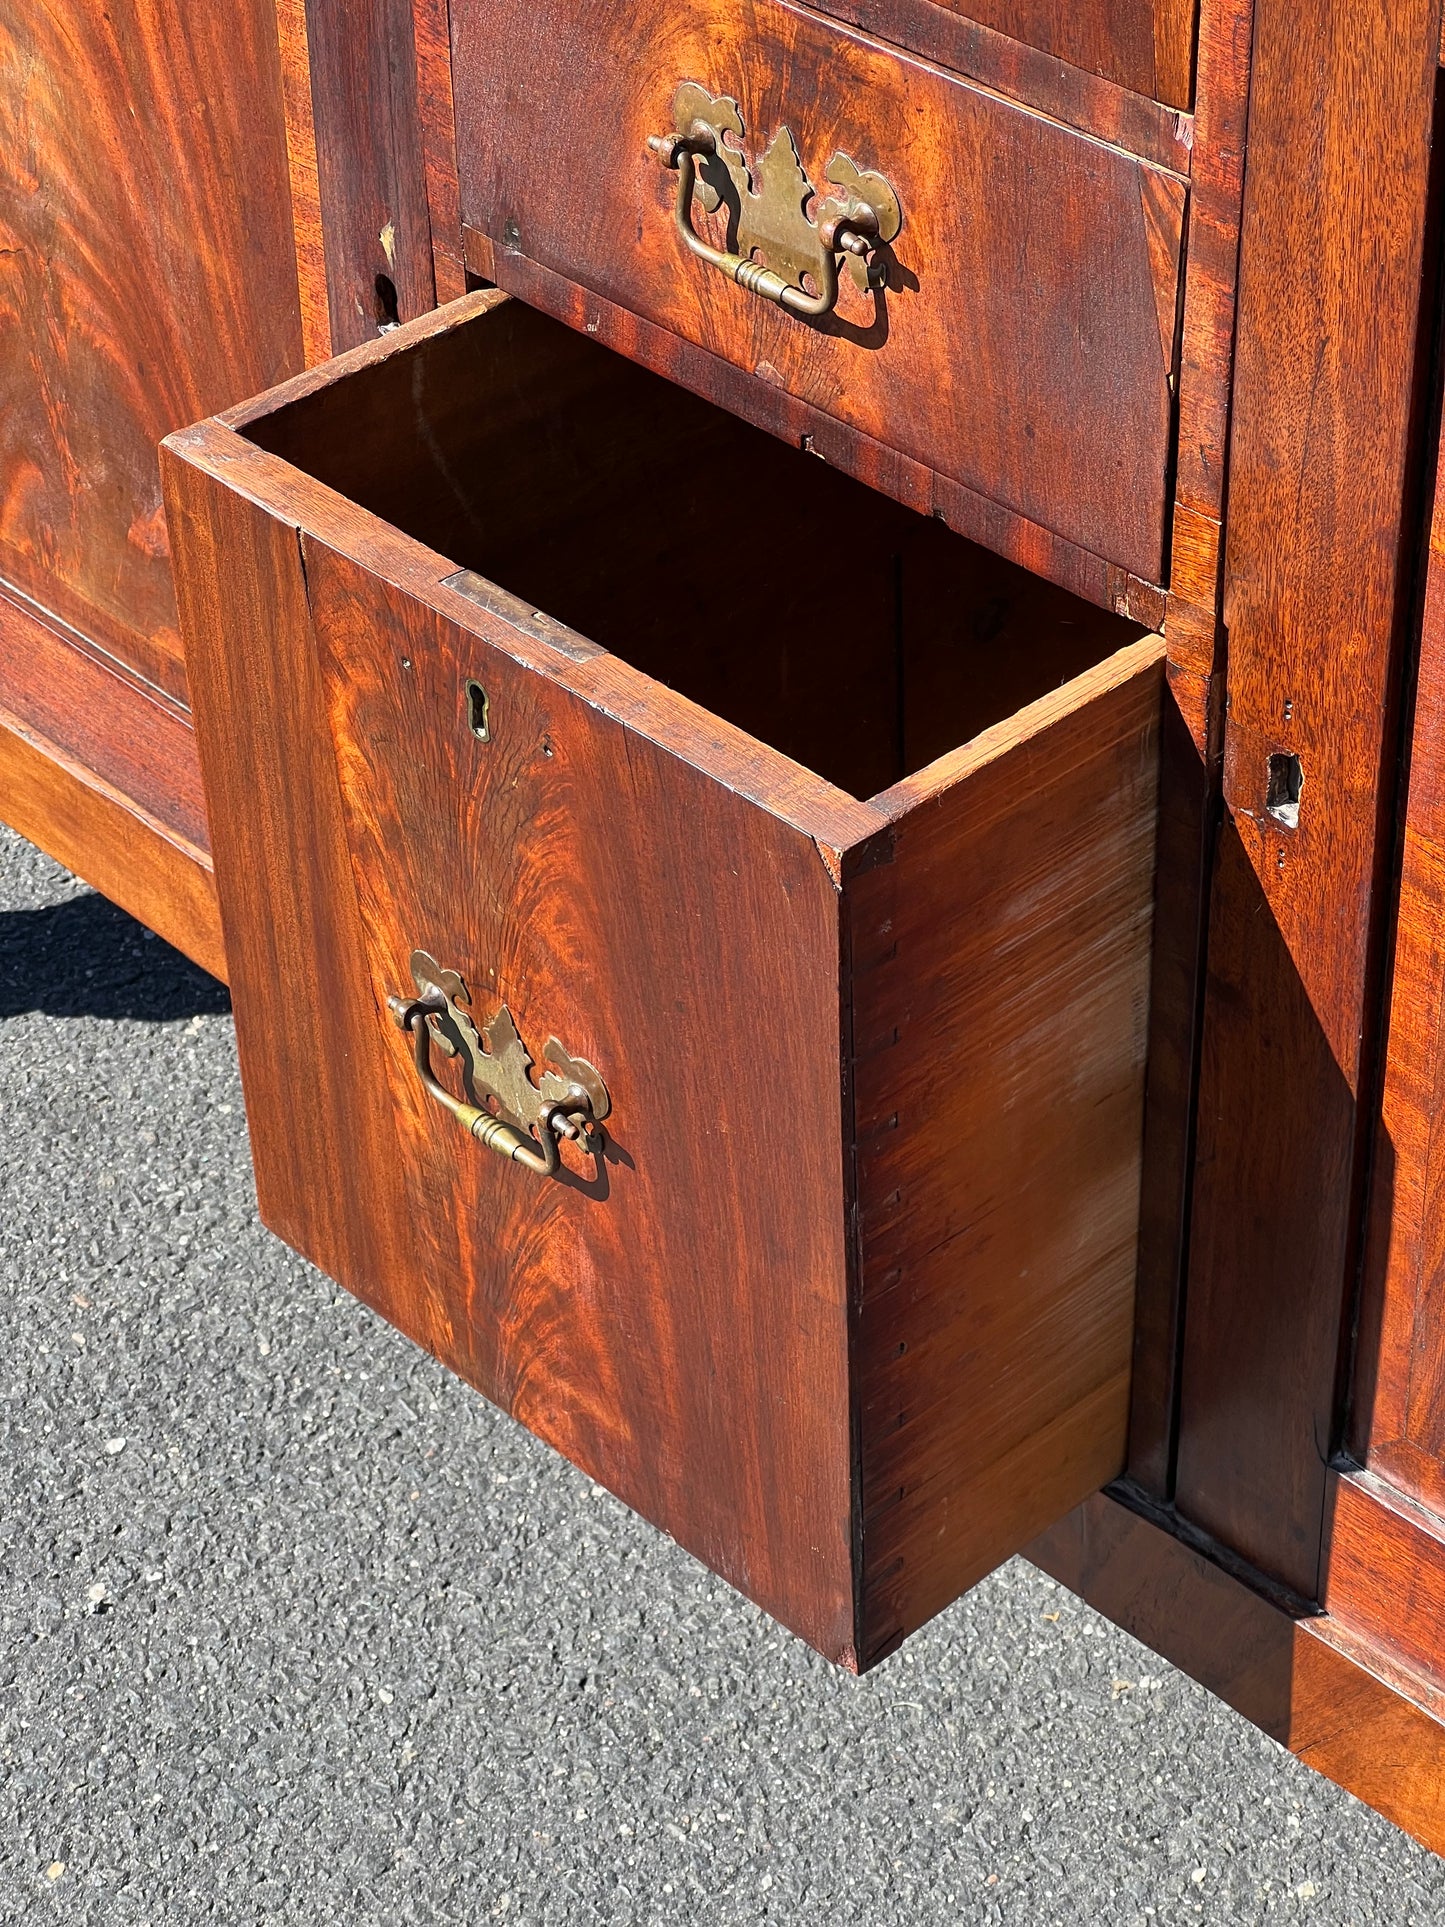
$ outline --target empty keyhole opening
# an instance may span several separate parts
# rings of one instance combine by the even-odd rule
[[[386,332],[399,326],[400,321],[397,289],[391,277],[383,273],[378,273],[375,278],[376,313],[379,332]]]
[[[465,686],[468,727],[479,740],[485,742],[490,741],[489,716],[489,701],[485,690],[476,680],[468,680]]]
[[[1298,826],[1300,800],[1303,778],[1300,758],[1293,753],[1277,752],[1269,755],[1267,776],[1266,809],[1272,818],[1286,828],[1293,829]]]

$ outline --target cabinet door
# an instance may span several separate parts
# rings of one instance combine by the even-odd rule
[[[1389,992],[1389,1014],[1380,1108],[1374,1135],[1363,1291],[1356,1340],[1347,1443],[1353,1466],[1336,1469],[1329,1488],[1329,1527],[1321,1593],[1332,1616],[1445,1692],[1445,1304],[1445,490],[1437,483],[1429,546]]]
[[[6,821],[219,976],[225,974],[197,755],[185,703],[186,687],[156,449],[162,435],[302,366],[302,334],[274,0],[23,0],[0,8],[0,809]]]
[[[181,697],[185,687],[155,446],[165,433],[300,368],[301,336],[274,7],[269,0],[123,0],[104,8],[76,0],[7,7],[0,21],[0,324],[0,576],[152,682]]]

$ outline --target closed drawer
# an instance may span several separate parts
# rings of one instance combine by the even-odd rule
[[[976,25],[1048,54],[1086,74],[1100,76],[1134,93],[1179,108],[1188,108],[1192,98],[1192,72],[1197,11],[1196,0],[1072,0],[1068,6],[1049,0],[940,0],[939,4]],[[838,14],[905,46],[930,0],[829,0],[818,0],[822,11]]]
[[[1181,177],[785,0],[725,0],[698,11],[669,0],[602,0],[587,10],[585,32],[561,0],[455,0],[453,68],[463,220],[488,237],[498,284],[559,306],[550,274],[646,320],[654,331],[626,345],[673,374],[668,343],[686,342],[817,409],[827,422],[895,450],[1026,523],[1154,584],[1162,580],[1185,184]],[[747,253],[751,231],[791,198],[790,243],[752,248],[759,261],[806,253],[796,214],[809,185],[825,197],[852,194],[824,178],[838,155],[889,184],[902,224],[872,258],[880,285],[863,290],[844,271],[834,313],[813,321],[742,287],[683,243],[675,218],[682,179],[648,143],[677,131],[705,101],[733,166],[704,158],[687,210],[700,239],[720,252]],[[558,310],[584,327],[599,325],[585,304],[562,300]],[[721,197],[711,216],[703,205],[709,186]]]
[[[477,295],[165,444],[165,475],[262,1211],[279,1233],[826,1654],[863,1667],[1122,1466],[1131,1333],[1163,647],[502,295]],[[486,1085],[525,1047],[536,1062],[501,1119],[537,1105],[547,1075],[605,1093],[547,1176],[487,1144]],[[474,1044],[470,1121],[430,1096],[389,999],[417,1001],[416,951],[464,1019],[489,1038],[490,1065]],[[438,1043],[431,1074],[456,1106],[468,1089]],[[548,1130],[523,1118],[517,1137],[536,1164]]]

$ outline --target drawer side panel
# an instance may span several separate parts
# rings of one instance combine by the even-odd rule
[[[1124,1466],[1137,1243],[1156,828],[1162,645],[1146,640],[1091,674],[1104,688],[907,812],[896,825],[893,859],[852,882],[861,1297],[855,1331],[862,1462],[862,1656],[867,1665]]]
[[[387,1169],[385,1122],[370,1094],[385,1085],[381,1038],[338,1015],[358,1008],[366,994],[360,920],[346,852],[339,794],[315,660],[298,532],[291,522],[179,456],[169,444],[160,453],[183,623],[243,1082],[262,1215],[269,1226],[334,1277],[364,1291],[406,1263],[404,1228],[372,1208],[378,1175]],[[226,430],[208,429],[212,446],[241,454],[245,446]]]

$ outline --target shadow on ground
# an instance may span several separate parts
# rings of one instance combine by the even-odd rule
[[[63,1018],[90,1016],[155,1022],[228,1012],[231,1003],[226,988],[106,899],[89,891],[52,904],[0,912],[0,1019],[36,1012]]]

